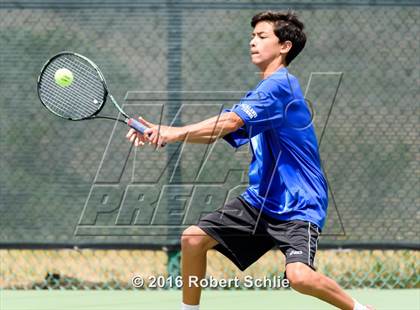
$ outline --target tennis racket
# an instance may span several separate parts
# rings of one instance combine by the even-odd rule
[[[76,53],[70,52],[62,52],[49,59],[44,65],[38,78],[37,88],[38,96],[42,104],[52,113],[62,118],[74,121],[99,118],[115,120],[126,124],[140,133],[143,134],[147,127],[141,123],[134,119],[129,117],[118,104],[109,91],[103,75],[97,65],[92,61],[86,57]],[[120,113],[118,118],[107,116],[97,116],[104,106],[108,97],[109,97],[116,108]]]

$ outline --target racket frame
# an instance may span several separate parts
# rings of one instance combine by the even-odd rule
[[[38,77],[37,86],[37,93],[40,100],[43,106],[49,111],[55,115],[68,120],[74,121],[78,121],[90,119],[109,119],[118,121],[126,124],[137,131],[141,133],[148,128],[138,121],[133,118],[130,118],[119,105],[109,91],[105,78],[98,66],[94,62],[88,58],[80,54],[73,52],[67,51],[63,51],[53,56],[44,64]],[[89,116],[83,118],[75,119],[69,117],[65,117],[57,113],[48,107],[43,101],[41,97],[40,90],[40,85],[41,79],[46,69],[51,62],[57,58],[64,55],[70,55],[78,57],[84,60],[90,64],[95,70],[98,75],[101,82],[104,90],[104,94],[101,106],[97,110],[96,112]],[[120,114],[124,116],[124,119],[106,116],[97,116],[103,108],[107,100],[108,96]]]
[[[42,104],[48,111],[61,118],[73,121],[77,121],[95,118],[95,117],[103,108],[106,102],[108,96],[110,95],[107,87],[105,79],[102,73],[97,65],[92,61],[86,57],[75,52],[63,51],[53,56],[44,64],[38,77],[37,84],[37,93],[40,100]],[[44,72],[50,63],[57,58],[64,55],[70,55],[74,56],[79,57],[86,61],[94,68],[98,75],[104,89],[104,94],[101,106],[97,110],[95,113],[89,116],[82,118],[75,119],[70,117],[65,117],[57,113],[48,107],[43,101],[41,97],[40,90],[40,83],[43,76]],[[117,109],[125,116],[126,115],[117,104]],[[115,106],[117,103],[113,102]]]

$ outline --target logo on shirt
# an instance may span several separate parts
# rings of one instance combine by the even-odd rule
[[[297,255],[301,255],[304,253],[301,251],[292,250],[289,255],[290,256]]]
[[[250,105],[246,104],[242,104],[241,107],[242,110],[252,119],[257,117],[257,113],[255,111]]]

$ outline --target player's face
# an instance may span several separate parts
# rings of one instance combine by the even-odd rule
[[[262,21],[257,24],[254,29],[251,36],[250,47],[251,59],[252,63],[256,65],[263,70],[273,63],[281,60],[280,58],[284,50],[284,44],[280,44],[278,37],[274,34],[273,24],[269,22]],[[285,41],[289,43],[291,42]]]

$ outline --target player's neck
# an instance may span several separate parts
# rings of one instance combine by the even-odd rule
[[[261,79],[265,79],[271,75],[276,72],[280,69],[286,67],[286,65],[281,61],[273,61],[265,67],[263,68],[259,68],[261,69],[260,73],[261,75]]]

